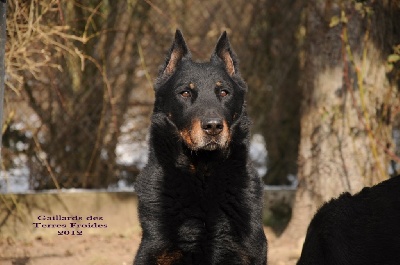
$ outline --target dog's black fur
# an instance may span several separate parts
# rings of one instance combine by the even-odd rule
[[[399,176],[383,182],[371,188],[365,188],[357,194],[352,196],[348,193],[344,193],[338,198],[332,200],[321,207],[314,217],[309,226],[306,238],[298,265],[396,265],[400,264],[400,176]]]
[[[150,141],[149,162],[138,178],[136,188],[139,198],[139,216],[143,232],[142,240],[134,264],[163,264],[167,265],[180,264],[253,264],[266,264],[267,244],[262,225],[262,187],[259,178],[249,163],[248,152],[250,123],[245,110],[245,94],[248,88],[239,73],[237,57],[232,50],[225,32],[221,35],[209,62],[195,63],[180,31],[177,31],[165,63],[161,68],[155,87],[155,103],[150,131]]]

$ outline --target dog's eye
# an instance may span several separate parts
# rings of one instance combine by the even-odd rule
[[[187,98],[191,97],[191,93],[188,91],[184,91],[180,93],[182,97]]]
[[[221,90],[219,93],[220,96],[223,97],[227,96],[228,95],[228,91],[224,90]]]

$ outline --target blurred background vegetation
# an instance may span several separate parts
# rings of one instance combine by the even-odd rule
[[[266,158],[267,172],[263,178],[266,184],[281,185],[290,183],[288,176],[299,176],[300,185],[314,173],[321,175],[321,157],[334,163],[327,172],[333,175],[341,170],[349,179],[348,168],[371,165],[371,171],[359,173],[367,177],[379,171],[386,177],[399,171],[400,111],[399,96],[400,64],[400,0],[368,1],[234,0],[230,1],[216,0],[206,1],[184,0],[139,0],[117,1],[100,0],[80,1],[44,0],[9,0],[7,14],[5,121],[3,127],[3,172],[9,172],[23,164],[27,166],[30,189],[77,188],[106,188],[123,180],[133,184],[145,156],[146,138],[154,96],[152,83],[170,45],[176,27],[182,30],[194,56],[199,60],[207,60],[221,31],[227,30],[234,49],[240,58],[241,71],[249,86],[248,107],[253,123],[252,132],[263,135],[268,154]],[[362,157],[357,152],[372,152],[374,156],[346,164],[346,155],[338,163],[331,157],[341,157],[341,145],[333,142],[343,143],[344,135],[348,135],[351,143],[361,140],[358,144],[367,148],[354,147],[351,157]],[[329,68],[340,67],[336,75],[322,72]],[[384,73],[377,79],[367,79],[379,71]],[[310,166],[304,162],[306,158],[313,162]],[[321,84],[332,84],[326,88]]]

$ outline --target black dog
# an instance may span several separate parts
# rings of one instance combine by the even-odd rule
[[[249,164],[248,152],[249,138],[249,121],[246,115],[244,98],[247,88],[239,73],[237,58],[231,48],[225,31],[220,37],[210,61],[202,63],[192,61],[190,52],[180,31],[176,31],[175,39],[155,85],[155,103],[150,131],[150,141],[149,162],[140,175],[136,187],[139,198],[139,216],[143,232],[142,240],[134,264],[202,264],[206,265],[215,264],[266,264],[267,244],[262,225],[262,187],[259,178]]]
[[[324,205],[316,214],[310,224],[307,233],[301,256],[297,264],[300,265],[396,265],[400,264],[400,176],[399,176],[383,182],[371,188],[365,188],[357,194],[352,196],[348,193],[342,194],[339,198],[332,200]]]

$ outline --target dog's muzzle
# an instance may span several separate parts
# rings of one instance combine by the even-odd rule
[[[230,136],[229,129],[227,125],[226,121],[220,118],[204,118],[200,120],[197,119],[193,121],[189,129],[185,129],[180,132],[182,138],[185,143],[190,149],[195,150],[204,150],[211,151],[219,149],[223,149],[227,147],[229,143]]]

